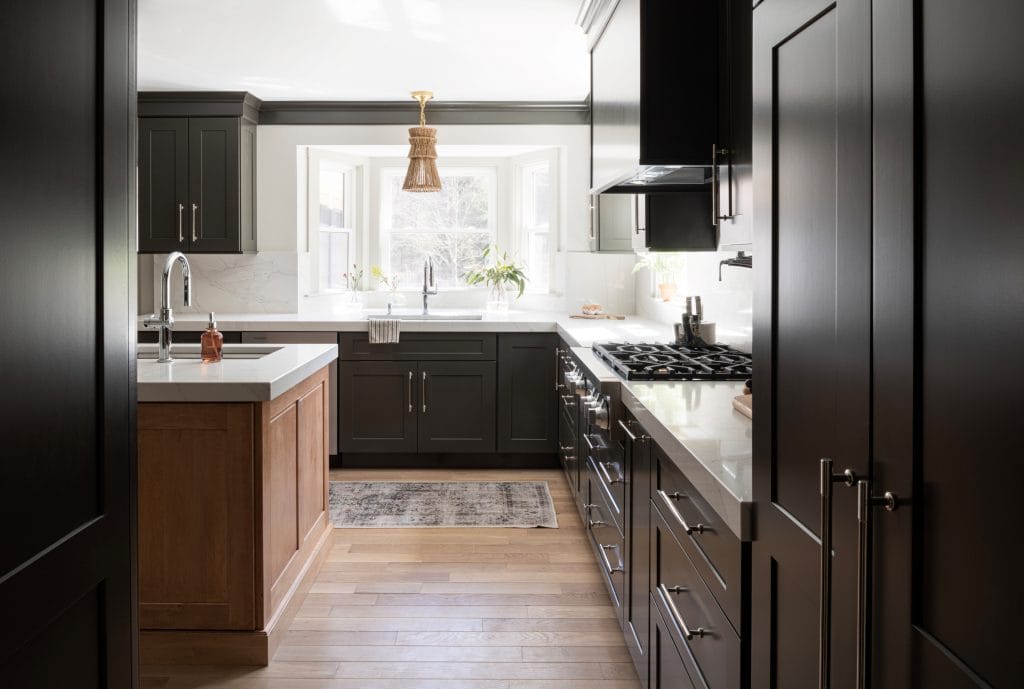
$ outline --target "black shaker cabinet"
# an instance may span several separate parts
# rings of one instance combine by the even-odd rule
[[[256,124],[241,107],[205,109],[187,101],[191,94],[173,94],[182,101],[170,100],[170,94],[144,94],[140,95],[139,144],[139,253],[160,253],[177,250],[189,253],[236,253],[255,251],[255,170]],[[209,113],[225,113],[229,116],[213,116]],[[244,113],[235,116],[233,110]],[[173,114],[177,116],[152,116]]]
[[[459,361],[420,362],[419,369],[420,401],[418,421],[418,451],[432,453],[477,452],[486,453],[495,451],[495,424],[496,406],[494,362]]]
[[[558,418],[556,403],[556,368],[555,351],[558,339],[556,334],[538,333],[534,334],[500,334],[498,345],[498,388],[497,393],[498,409],[498,452],[551,453],[557,452]]]
[[[342,362],[339,368],[339,444],[342,451],[355,452],[415,452],[417,448],[417,422],[419,402],[418,367],[415,362],[395,361]]]

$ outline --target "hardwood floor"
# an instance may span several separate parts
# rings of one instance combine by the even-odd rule
[[[559,529],[456,528],[442,529],[334,529],[332,549],[271,664],[265,668],[223,668],[192,666],[147,666],[142,669],[142,689],[577,689],[636,689],[640,688],[608,596],[563,475],[559,470],[332,470],[332,480],[547,480],[556,507]]]

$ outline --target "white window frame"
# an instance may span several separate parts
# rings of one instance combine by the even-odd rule
[[[532,287],[529,280],[526,284],[526,291],[532,293],[554,293],[556,255],[559,249],[560,237],[561,198],[560,187],[559,149],[552,148],[514,157],[512,164],[512,210],[513,226],[511,246],[513,251],[520,260],[528,259],[528,240],[529,234],[536,232],[536,228],[527,227],[524,213],[526,201],[525,176],[528,171],[544,165],[548,167],[549,181],[549,224],[546,232],[548,236],[548,285],[544,288]]]
[[[357,249],[360,230],[361,204],[359,203],[362,171],[363,167],[360,160],[327,150],[312,147],[308,148],[307,188],[307,245],[310,256],[310,292],[317,294],[341,293],[348,290],[342,288],[322,289],[321,284],[319,251],[321,226],[319,209],[320,203],[320,169],[323,162],[332,163],[345,173],[345,183],[344,200],[346,212],[345,228],[327,230],[333,233],[348,235],[348,254],[350,262],[361,263],[358,259]],[[366,285],[364,276],[364,290]]]
[[[492,182],[490,192],[490,243],[508,247],[508,169],[506,160],[495,158],[448,158],[438,166],[441,173],[484,173],[491,177]],[[394,175],[404,178],[409,160],[382,158],[372,160],[371,173],[374,190],[371,229],[370,254],[378,259],[372,262],[380,265],[386,274],[391,272],[390,240],[391,230],[385,223],[385,204],[389,202],[385,190],[385,178]],[[442,287],[440,291],[456,291],[476,288],[461,283],[455,287]],[[403,285],[402,290],[419,289],[418,285]]]

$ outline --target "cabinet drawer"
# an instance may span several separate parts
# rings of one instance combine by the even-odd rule
[[[649,689],[696,689],[697,685],[692,682],[686,665],[683,661],[683,653],[676,646],[667,624],[652,596],[649,601],[650,609],[650,642],[651,646],[649,672]],[[702,683],[699,688],[706,689]]]
[[[620,505],[616,503],[601,475],[596,462],[589,455],[584,462],[592,485],[591,503],[597,505],[594,509],[602,511],[600,519],[606,520],[610,519],[621,534],[625,534],[625,515]],[[586,435],[584,435],[584,446],[586,446]]]
[[[611,518],[607,501],[591,471],[587,472],[589,502],[586,511],[586,519],[587,527],[600,569],[609,588],[612,599],[621,620],[621,608],[625,593],[625,545],[622,531]]]
[[[422,360],[426,361],[451,360],[462,360],[467,361],[496,359],[496,338],[494,334],[486,333],[479,334],[447,333],[402,333],[398,344],[370,344],[367,332],[359,333],[341,333],[339,339],[341,360]]]
[[[652,513],[652,595],[678,647],[691,655],[698,672],[710,689],[739,689],[741,680],[742,649],[740,640],[729,621],[670,529],[665,518],[657,508]]]
[[[655,480],[652,500],[664,516],[668,526],[685,549],[703,579],[736,627],[740,624],[742,573],[742,545],[737,537],[703,499],[700,494],[660,449],[655,447]]]
[[[593,464],[592,469],[610,501],[620,524],[623,524],[626,490],[626,481],[623,457],[623,449],[620,443],[613,441],[608,445],[600,436],[583,433],[584,447],[589,462]]]

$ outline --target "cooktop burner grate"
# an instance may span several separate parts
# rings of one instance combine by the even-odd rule
[[[751,355],[724,345],[715,345],[701,348],[681,345],[618,343],[593,344],[593,352],[606,362],[620,375],[629,380],[746,380],[752,376]]]

